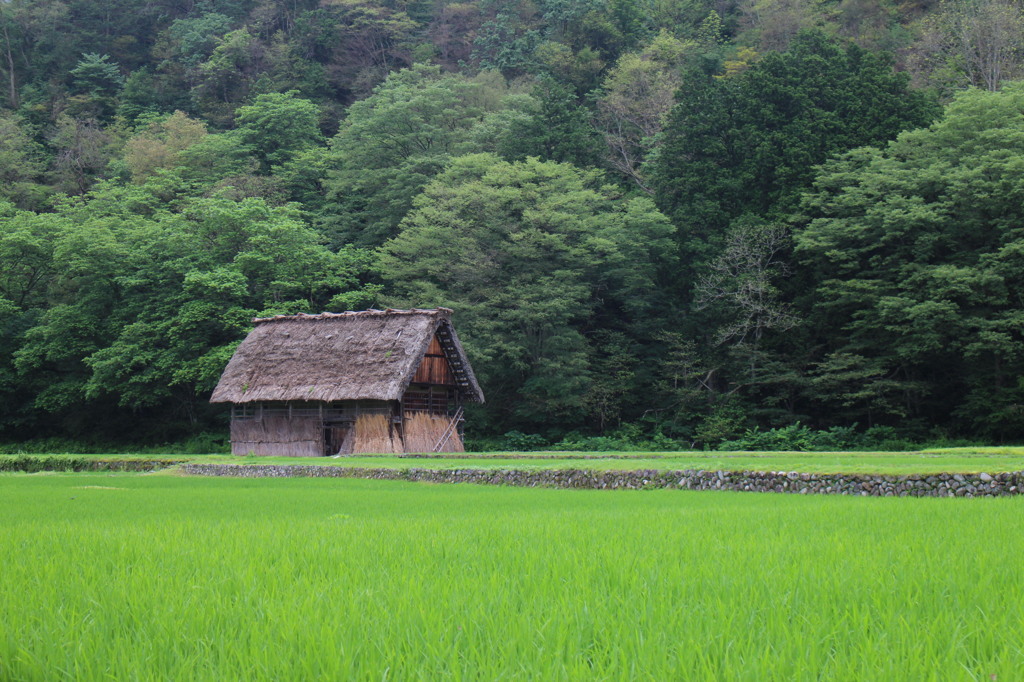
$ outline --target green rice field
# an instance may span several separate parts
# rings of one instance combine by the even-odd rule
[[[1021,680],[1024,660],[1023,498],[876,498],[707,492],[554,490],[337,479],[249,479],[189,478],[164,474],[3,474],[0,485],[0,680]]]

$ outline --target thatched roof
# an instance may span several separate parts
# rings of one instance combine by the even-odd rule
[[[435,333],[440,330],[452,339],[445,351],[454,367],[461,364],[462,373],[456,373],[459,386],[468,401],[483,402],[483,395],[451,323],[451,309],[440,308],[431,310],[369,310],[360,312],[305,314],[254,319],[255,326],[235,352],[211,397],[211,402],[302,401],[399,400],[408,387]]]

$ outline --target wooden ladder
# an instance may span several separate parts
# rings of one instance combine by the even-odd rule
[[[432,452],[440,452],[442,448],[446,445],[457,428],[459,422],[462,418],[464,411],[460,405],[450,422],[434,447]]]
[[[469,383],[468,378],[460,356],[456,349],[451,333],[448,327],[443,324],[437,328],[436,334],[448,361],[450,367],[458,385],[464,388],[469,388]]]

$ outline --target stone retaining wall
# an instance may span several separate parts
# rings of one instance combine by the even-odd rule
[[[620,452],[592,452],[583,453],[572,451],[529,451],[527,452],[501,452],[500,459],[505,460],[585,460],[622,459],[624,455]],[[363,453],[345,454],[334,456],[343,459],[349,458],[370,459],[374,458],[429,459],[483,459],[496,456],[492,453],[482,456],[477,452],[466,452],[450,453],[446,452],[432,453],[414,452],[416,453]],[[646,460],[655,459],[662,459],[679,456],[679,452],[669,452],[649,453],[645,452],[641,455],[633,453],[633,457]]]
[[[108,461],[98,461],[94,463],[92,469],[98,471],[142,472],[150,472],[165,469],[182,463],[182,460],[112,460]]]
[[[649,489],[720,490],[806,494],[834,494],[867,496],[962,497],[991,497],[1021,494],[1024,489],[1024,471],[995,474],[943,474],[900,476],[886,476],[855,474],[817,474],[790,472],[716,471],[691,470],[677,471],[640,470],[636,471],[600,471],[569,469],[532,470],[359,468],[316,465],[226,465],[189,463],[181,467],[186,474],[208,476],[265,477],[334,477],[445,483],[468,483],[534,487],[597,489]]]

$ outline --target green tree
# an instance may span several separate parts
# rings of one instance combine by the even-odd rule
[[[458,154],[492,150],[505,137],[516,118],[507,116],[508,109],[522,110],[530,101],[509,92],[503,78],[494,72],[485,72],[473,78],[442,73],[438,67],[419,65],[393,74],[368,98],[352,105],[333,142],[328,160],[327,201],[323,223],[328,236],[334,244],[351,242],[362,245],[378,245],[396,234],[399,223],[408,211],[414,196]],[[492,139],[480,136],[485,130]]]
[[[254,315],[339,309],[371,303],[377,289],[361,287],[358,278],[368,265],[368,255],[351,250],[332,252],[321,245],[317,233],[302,222],[296,207],[272,207],[262,200],[249,198],[237,201],[220,196],[179,200],[175,211],[162,199],[167,177],[157,174],[145,184],[120,187],[106,183],[84,197],[65,202],[54,215],[16,215],[18,226],[0,245],[6,255],[19,254],[20,266],[9,265],[0,275],[0,293],[5,311],[15,305],[26,324],[12,353],[16,387],[28,394],[34,414],[73,432],[102,412],[111,425],[134,413],[137,420],[152,412],[158,424],[196,424],[207,410],[205,399]]]
[[[117,64],[109,62],[109,55],[102,55],[95,53],[83,54],[82,58],[70,73],[76,90],[93,95],[103,95],[110,96],[116,93],[125,82]]]
[[[542,34],[531,23],[523,21],[512,7],[498,12],[491,20],[486,22],[480,27],[474,40],[473,58],[482,68],[499,70],[507,76],[521,75],[535,65],[534,56],[537,47],[542,41]]]
[[[45,305],[47,288],[53,273],[53,243],[57,229],[53,215],[17,210],[11,203],[0,202],[0,219],[5,227],[0,233],[0,298],[15,309],[23,311]]]
[[[576,96],[567,88],[550,78],[544,78],[533,90],[538,104],[529,117],[515,122],[500,148],[502,156],[511,160],[520,160],[530,157],[576,165],[580,167],[593,167],[602,165],[604,154],[600,135],[591,123],[589,111],[578,104]]]
[[[264,54],[264,72],[260,78],[260,89],[264,92],[268,91],[280,92],[295,91],[305,97],[318,100],[329,100],[333,95],[327,81],[328,75],[325,66],[304,56],[287,33],[279,31],[274,33]]]
[[[148,68],[144,67],[129,74],[120,93],[117,114],[129,124],[134,124],[137,119],[144,115],[158,114],[162,104],[161,99],[155,88],[156,79]]]
[[[604,335],[605,345],[593,343],[587,333],[611,318],[636,341],[640,326],[658,315],[658,294],[664,269],[671,263],[672,228],[648,199],[623,199],[594,172],[532,158],[514,164],[487,153],[458,158],[417,197],[399,235],[382,247],[380,268],[397,304],[414,306],[445,305],[458,309],[460,330],[477,371],[491,394],[502,396],[489,408],[492,425],[502,428],[564,427],[588,416],[598,421],[616,417],[623,408],[622,395],[636,389],[630,365],[621,361],[622,336]],[[594,368],[611,369],[626,385],[594,384]]]
[[[254,177],[258,169],[258,164],[253,157],[253,150],[242,143],[235,131],[229,131],[224,133],[210,134],[195,144],[181,150],[177,155],[177,164],[175,170],[184,180],[208,189],[220,185],[230,184],[236,179]]]
[[[58,119],[56,128],[51,137],[51,144],[57,150],[53,165],[54,177],[58,188],[65,192],[73,194],[83,194],[102,176],[115,153],[116,140],[103,126],[94,119],[80,119],[64,115]]]
[[[209,58],[197,66],[198,82],[192,90],[193,101],[213,123],[226,127],[231,123],[234,110],[246,97],[255,78],[256,56],[256,41],[246,27],[225,33]]]
[[[199,121],[191,118],[182,112],[178,111],[169,116],[149,119],[145,125],[140,127],[126,142],[122,154],[122,160],[136,182],[141,182],[158,170],[177,167],[181,162],[180,152],[203,141],[208,134],[206,125]]]
[[[193,67],[197,66],[211,55],[218,44],[219,39],[231,30],[234,22],[228,17],[216,12],[209,12],[200,16],[175,20],[167,29],[164,38],[164,44],[160,50],[167,57],[178,59],[185,64]]]
[[[586,46],[574,53],[572,48],[562,43],[553,41],[546,41],[537,46],[534,54],[539,70],[551,76],[557,81],[570,87],[575,94],[582,96],[598,87],[600,76],[606,65],[599,52]]]
[[[301,152],[321,143],[322,137],[318,126],[320,109],[312,102],[297,97],[297,91],[258,95],[252,104],[240,107],[235,113],[235,122],[238,134],[242,142],[253,149],[263,172],[269,172],[271,167],[285,164]]]
[[[42,147],[28,134],[22,121],[17,116],[0,114],[0,196],[11,201],[20,208],[41,208],[45,203],[49,190],[43,182],[45,170],[45,157]]]
[[[106,119],[112,116],[117,107],[115,96],[125,81],[117,64],[109,62],[106,54],[89,53],[83,55],[80,61],[70,72],[72,79],[72,96],[68,102],[68,113],[75,116],[84,117],[89,116]]]
[[[308,148],[296,154],[284,164],[274,169],[273,177],[287,193],[290,200],[296,202],[312,215],[320,215],[324,213],[329,150],[325,147],[317,146]]]
[[[832,396],[826,389],[814,396],[860,416],[907,417],[957,424],[962,431],[992,438],[1024,437],[1024,389],[1019,380],[1024,372],[1024,235],[1021,231],[1024,184],[1024,86],[1016,84],[997,92],[971,91],[962,93],[948,108],[943,119],[928,128],[905,133],[887,147],[858,149],[824,166],[804,204],[806,217],[796,235],[798,257],[812,272],[816,283],[811,310],[819,335],[816,380],[822,389],[843,380],[845,390]]]
[[[642,168],[655,143],[674,101],[674,95],[682,83],[680,68],[686,55],[697,48],[696,43],[679,41],[663,29],[642,52],[623,55],[608,73],[604,81],[601,97],[597,101],[597,124],[604,136],[608,149],[607,158],[610,166],[621,173],[645,191],[652,192]]]
[[[938,110],[924,93],[909,90],[906,76],[893,72],[889,57],[870,53],[852,45],[844,48],[816,33],[802,33],[785,53],[767,55],[750,68],[730,78],[702,78],[695,73],[679,93],[650,174],[659,207],[674,219],[683,240],[684,258],[705,261],[717,252],[730,222],[746,212],[769,217],[786,213],[797,207],[799,192],[811,182],[815,166],[834,154],[865,144],[875,144],[894,138],[900,131],[929,123]]]
[[[311,312],[330,307],[332,296],[356,285],[348,252],[333,254],[319,245],[315,233],[300,222],[294,209],[275,209],[254,198],[235,201],[213,198],[192,202],[183,214],[160,220],[155,230],[146,230],[136,248],[142,250],[131,259],[121,303],[111,313],[117,336],[84,360],[91,372],[84,389],[88,398],[113,393],[121,406],[132,407],[176,403],[193,420],[195,407],[214,386],[239,339],[245,334],[253,315],[283,312]],[[152,290],[170,285],[164,296],[153,296]],[[188,250],[203,252],[197,257],[186,257]]]

